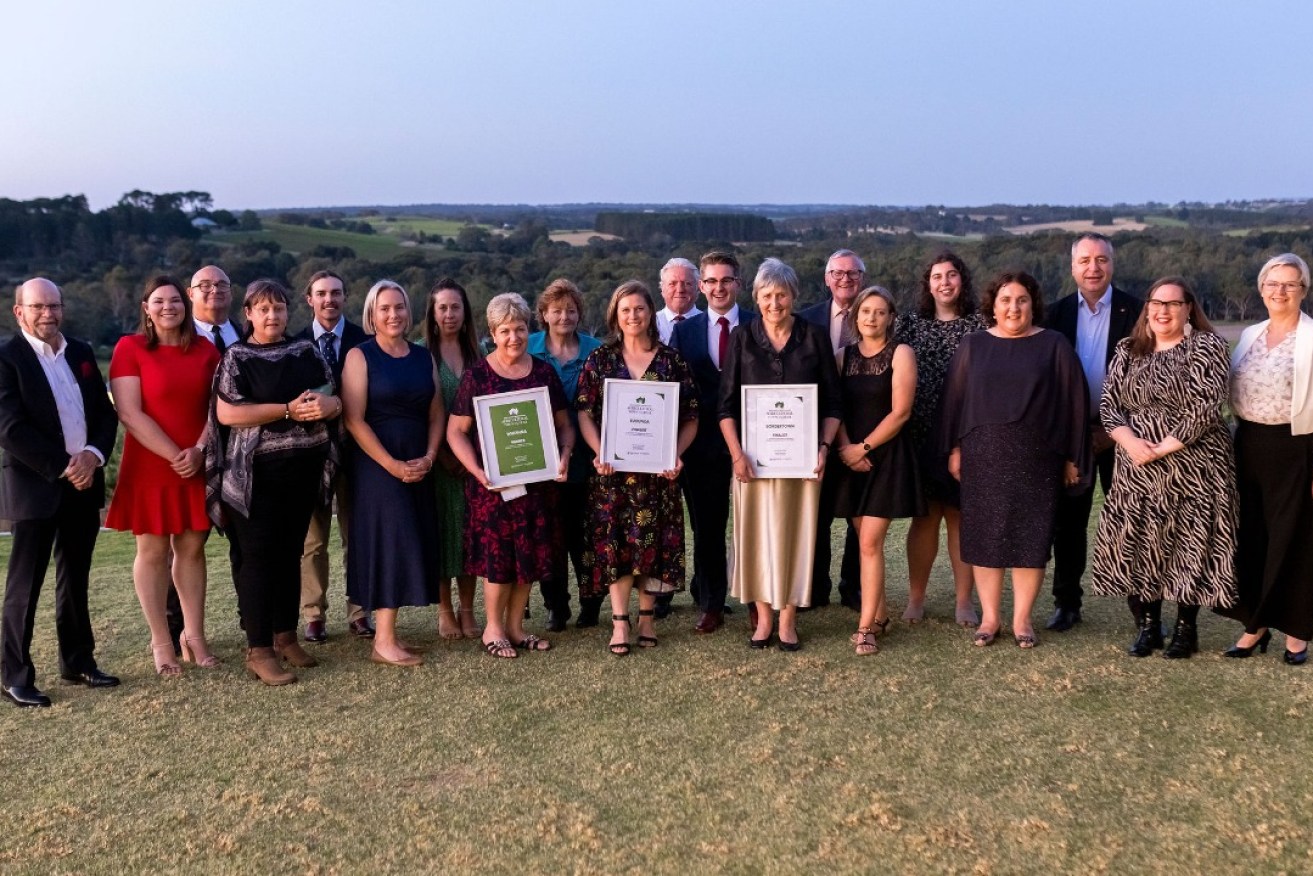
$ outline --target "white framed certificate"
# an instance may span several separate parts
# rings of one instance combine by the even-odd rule
[[[674,382],[607,378],[604,382],[600,458],[618,471],[656,473],[672,470],[676,467],[680,385]]]
[[[814,384],[784,384],[780,385],[745,385],[741,387],[742,432],[741,445],[759,478],[815,478],[819,448],[818,425],[818,387]]]
[[[543,387],[479,396],[473,399],[474,412],[485,472],[494,489],[557,479],[560,460],[548,387]]]

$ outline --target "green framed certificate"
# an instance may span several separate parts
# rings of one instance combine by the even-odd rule
[[[819,449],[818,416],[818,390],[816,384],[745,385],[741,387],[741,444],[759,478],[814,478]]]
[[[475,416],[485,473],[494,489],[557,479],[559,467],[559,454],[548,388],[543,387],[475,397],[473,401]]]
[[[604,381],[604,393],[600,455],[603,461],[612,465],[617,471],[658,473],[674,469],[678,458],[677,445],[680,385],[675,382],[670,382],[609,378]]]

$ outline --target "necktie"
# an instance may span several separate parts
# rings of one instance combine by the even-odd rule
[[[332,371],[336,372],[337,362],[337,357],[333,341],[337,338],[334,332],[324,332],[319,339],[319,345],[324,358]]]
[[[227,345],[224,339],[221,327],[217,324],[212,326],[213,341],[220,354],[223,354],[226,350]]]
[[[849,310],[845,309],[840,312],[839,317],[841,322],[840,335],[840,348],[845,347],[852,343],[856,340],[855,334],[848,321]]]
[[[677,315],[673,317],[673,322],[677,323],[681,322],[685,320],[685,315]]]
[[[720,328],[718,343],[717,368],[723,368],[728,346],[730,330],[728,318],[722,315],[717,321]]]

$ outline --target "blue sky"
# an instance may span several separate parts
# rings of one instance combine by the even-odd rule
[[[83,193],[100,208],[129,190],[206,190],[225,208],[440,202],[547,203],[579,202],[836,203],[872,204],[1095,203],[1313,196],[1313,13],[1297,2],[1099,2],[713,2],[432,2],[301,0],[103,3],[46,1],[5,4],[0,21],[7,45],[0,80],[0,197],[23,198]]]

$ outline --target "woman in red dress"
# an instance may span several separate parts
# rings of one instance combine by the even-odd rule
[[[189,302],[182,282],[164,274],[148,280],[142,300],[142,316],[138,333],[121,338],[110,363],[111,388],[118,415],[127,432],[116,488],[105,522],[108,527],[135,533],[137,546],[133,574],[136,592],[151,633],[151,648],[157,673],[163,677],[182,674],[170,638],[165,611],[171,549],[173,578],[180,600],[185,626],[179,642],[182,658],[208,668],[220,662],[208,650],[204,627],[206,572],[204,549],[210,526],[205,507],[204,462],[204,433],[213,377],[220,358],[213,344],[197,340]]]

